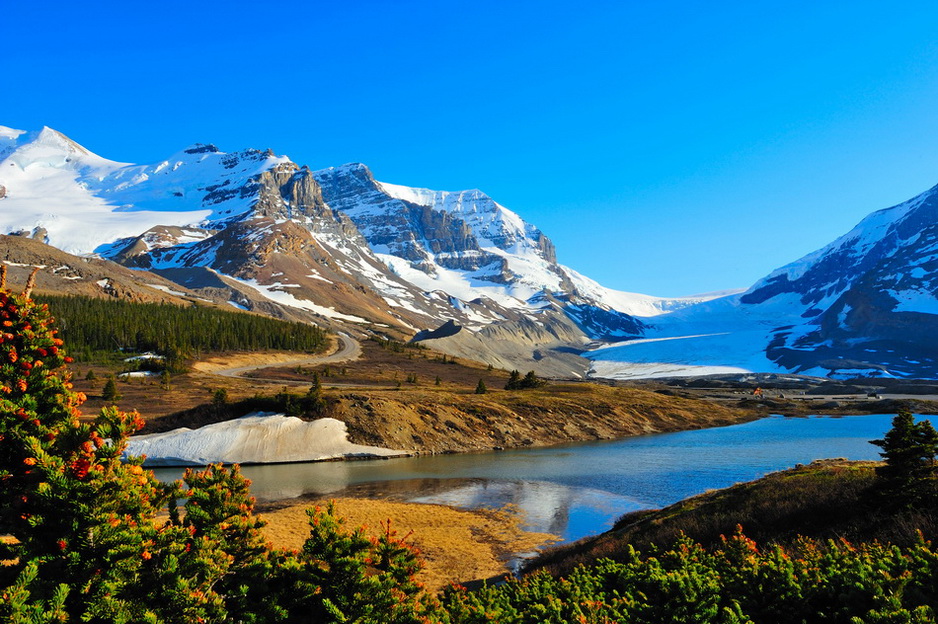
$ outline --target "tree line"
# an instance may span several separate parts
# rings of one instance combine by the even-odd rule
[[[321,351],[326,345],[326,331],[314,325],[283,321],[252,314],[194,305],[188,307],[164,303],[142,303],[75,296],[43,296],[36,299],[47,304],[57,320],[60,334],[72,356],[85,361],[95,358],[97,354],[119,350],[138,352],[152,351],[167,355],[196,355],[203,352],[274,349],[307,352]]]

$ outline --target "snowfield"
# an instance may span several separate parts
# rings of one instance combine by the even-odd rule
[[[336,459],[393,457],[407,455],[406,451],[354,444],[348,441],[346,424],[336,419],[324,418],[308,422],[295,417],[269,413],[254,413],[235,420],[211,424],[197,429],[181,428],[169,432],[135,436],[131,437],[125,456],[146,455],[145,465],[156,466],[207,465],[211,463],[240,464],[304,462]]]

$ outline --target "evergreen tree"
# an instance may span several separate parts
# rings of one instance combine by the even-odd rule
[[[519,387],[522,388],[536,388],[545,385],[545,381],[537,377],[533,370],[528,372],[525,376],[520,382]]]
[[[314,373],[313,382],[306,395],[305,400],[305,410],[310,414],[314,416],[322,416],[325,412],[328,405],[327,401],[323,395],[323,390],[321,381],[318,373]]]
[[[935,458],[938,453],[938,434],[929,421],[925,420],[915,424],[912,413],[902,409],[892,420],[892,427],[883,438],[870,442],[882,448],[881,456],[886,463],[877,469],[881,490],[885,498],[895,504],[906,506],[916,506],[935,499],[938,474],[938,465]]]
[[[102,399],[105,401],[115,401],[120,400],[121,396],[118,390],[114,377],[110,375],[102,390]]]
[[[212,403],[213,407],[220,408],[228,403],[228,394],[226,388],[218,388],[213,392]]]
[[[509,375],[509,379],[506,383],[505,388],[507,390],[516,390],[521,388],[521,378],[519,370],[512,370]]]
[[[484,380],[480,379],[475,390],[475,394],[479,394],[479,395],[487,393],[487,387]]]

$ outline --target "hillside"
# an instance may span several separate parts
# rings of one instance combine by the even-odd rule
[[[880,505],[873,489],[876,462],[848,462],[844,460],[818,460],[810,464],[771,474],[760,479],[692,497],[660,510],[644,510],[625,515],[606,533],[552,549],[533,561],[528,570],[545,569],[555,574],[566,574],[580,563],[590,563],[602,558],[621,559],[630,547],[646,553],[656,546],[669,547],[683,534],[705,546],[719,545],[722,536],[731,536],[741,525],[747,537],[762,545],[797,546],[799,536],[821,539],[846,539],[853,542],[879,541],[900,544],[913,544],[920,529],[927,540],[938,537],[938,507],[913,512],[887,509]]]

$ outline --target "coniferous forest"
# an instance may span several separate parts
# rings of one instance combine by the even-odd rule
[[[308,352],[321,351],[326,343],[326,332],[317,326],[296,322],[281,321],[253,314],[194,305],[187,307],[172,304],[142,303],[74,296],[46,296],[36,298],[47,304],[56,319],[60,334],[72,356],[79,361],[92,360],[98,353],[119,350],[139,352],[154,351],[162,354],[183,356],[214,351],[275,349]]]

